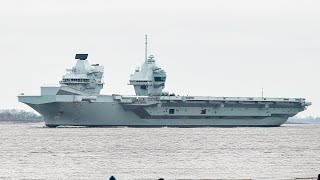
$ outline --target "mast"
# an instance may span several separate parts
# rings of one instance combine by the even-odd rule
[[[147,61],[147,35],[145,35],[145,61]]]

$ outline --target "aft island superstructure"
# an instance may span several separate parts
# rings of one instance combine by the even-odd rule
[[[98,64],[89,65],[87,54],[76,54],[77,64],[71,69],[67,69],[67,74],[63,76],[59,86],[45,86],[41,87],[41,96],[32,96],[22,95],[18,96],[19,101],[28,105],[41,114],[44,118],[45,124],[49,127],[54,127],[62,125],[81,126],[123,126],[146,127],[161,127],[165,126],[184,127],[219,126],[279,126],[287,121],[287,119],[306,109],[312,103],[306,102],[305,98],[276,98],[254,97],[221,97],[199,96],[178,96],[163,92],[165,85],[167,76],[165,71],[156,65],[154,55],[147,56],[147,45],[146,48],[146,57],[144,62],[140,68],[135,70],[134,74],[130,78],[129,85],[133,85],[136,94],[131,96],[117,95],[101,95],[100,92],[104,85],[102,80],[103,76],[104,68]]]

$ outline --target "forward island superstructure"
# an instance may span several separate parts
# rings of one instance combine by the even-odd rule
[[[104,68],[98,64],[89,65],[87,54],[76,54],[77,64],[71,69],[67,69],[67,74],[62,77],[59,86],[45,86],[41,87],[41,96],[28,96],[22,94],[18,96],[19,101],[28,105],[41,114],[44,118],[46,126],[51,127],[56,127],[61,125],[82,126],[122,126],[145,127],[161,127],[165,126],[184,127],[219,126],[279,126],[286,122],[288,118],[293,116],[300,112],[305,110],[311,103],[307,102],[304,98],[276,98],[254,97],[221,97],[199,96],[178,96],[163,92],[165,85],[167,76],[165,71],[157,66],[153,55],[147,56],[147,40],[146,43],[146,57],[144,62],[140,68],[135,70],[134,74],[131,76],[128,84],[133,85],[136,94],[131,96],[119,95],[101,95],[100,92],[104,85],[102,80],[103,76]]]

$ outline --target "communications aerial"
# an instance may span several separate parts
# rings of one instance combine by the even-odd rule
[[[140,69],[136,69],[130,78],[128,84],[133,86],[135,91],[135,95],[101,95],[100,92],[104,85],[103,79],[104,68],[98,64],[89,65],[88,54],[76,54],[77,63],[72,69],[67,69],[67,74],[64,75],[58,86],[41,86],[41,95],[37,96],[30,96],[22,94],[18,96],[19,101],[28,105],[41,114],[44,118],[46,126],[51,127],[55,127],[63,125],[82,126],[123,126],[146,127],[161,127],[165,126],[186,127],[215,126],[279,126],[286,122],[288,118],[293,116],[304,110],[312,104],[303,98],[277,98],[255,97],[222,97],[200,96],[177,96],[162,91],[165,87],[167,75],[165,71],[156,65],[156,61],[154,56],[147,53],[147,38],[146,36],[145,47],[145,59]]]

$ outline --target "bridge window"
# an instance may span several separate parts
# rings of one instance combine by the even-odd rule
[[[164,82],[166,78],[167,77],[154,77],[154,80],[157,82]]]
[[[142,89],[145,90],[147,89],[147,86],[143,85],[139,87]]]
[[[169,109],[169,114],[174,114],[175,110],[176,109]]]

